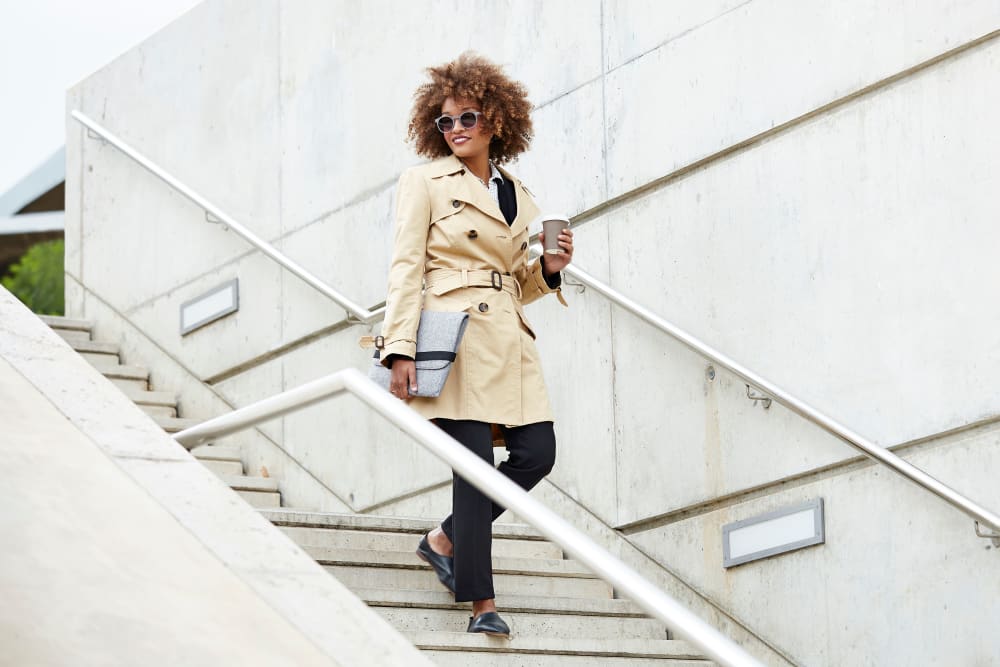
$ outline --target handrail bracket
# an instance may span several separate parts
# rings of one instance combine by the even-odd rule
[[[221,224],[224,231],[229,231],[229,225],[215,215],[208,211],[205,211],[205,219],[208,223],[215,224]]]
[[[762,402],[763,407],[765,410],[770,408],[772,402],[771,398],[755,389],[755,387],[753,390],[749,384],[745,384],[746,390],[746,395],[749,400],[756,402]]]
[[[103,136],[96,132],[87,126],[86,131],[87,137],[91,139],[100,141],[103,145],[107,145],[109,143],[107,139]]]
[[[982,529],[982,525],[980,521],[975,521],[975,532],[978,537],[990,539],[993,546],[1000,549],[1000,531],[993,529]]]

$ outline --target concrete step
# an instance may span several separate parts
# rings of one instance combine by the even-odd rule
[[[52,316],[40,315],[40,319],[53,329],[86,331],[89,334],[93,327],[93,322],[88,320],[83,320],[57,316]]]
[[[354,554],[343,553],[337,558],[320,559],[320,564],[351,589],[387,588],[426,591],[442,590],[442,586],[428,566],[413,553],[395,554],[391,552],[358,552]],[[555,568],[540,566],[539,563],[562,563],[570,567],[578,567],[570,561],[545,561],[530,559],[494,559],[494,584],[497,595],[547,596],[577,598],[596,597],[610,598],[612,593],[610,585],[588,573],[555,573],[542,571]]]
[[[346,565],[367,564],[373,567],[384,568],[410,568],[429,569],[431,568],[412,551],[376,551],[310,546],[304,546],[303,550],[323,565]],[[569,560],[510,558],[493,556],[493,569],[494,573],[592,579],[599,579],[578,562]]]
[[[281,526],[282,530],[301,546],[405,552],[415,550],[422,534],[396,532],[387,532],[371,530],[336,529],[296,526]],[[534,540],[520,540],[510,538],[493,540],[493,555],[511,558],[531,558],[562,559],[562,551],[558,546],[551,543]]]
[[[164,418],[171,418],[176,417],[176,410],[172,408],[157,406],[142,405],[138,404],[139,408],[148,415],[155,418],[159,417]]]
[[[173,417],[154,417],[155,422],[168,433],[175,433],[199,424],[202,420]]]
[[[177,417],[177,404],[175,395],[169,392],[146,391],[138,389],[131,388],[123,391],[126,395],[144,411],[151,416],[156,417]]]
[[[117,386],[125,391],[148,391],[148,378],[149,374],[147,369],[135,366],[125,365],[118,365],[105,368],[101,368],[100,372]]]
[[[145,368],[132,365],[124,365],[118,364],[102,370],[102,374],[110,378],[116,378],[148,381],[149,371]]]
[[[516,595],[503,597],[502,604],[504,612],[542,613],[586,615],[635,619],[645,618],[644,611],[630,600],[611,598],[578,598]],[[443,588],[430,590],[384,589],[356,589],[354,593],[372,607],[383,607],[469,610],[469,604],[455,602],[453,594]]]
[[[591,665],[595,667],[606,665],[658,665],[708,667],[714,663],[703,659],[687,642],[661,639],[604,639],[578,638],[571,641],[560,638],[521,636],[513,625],[511,639],[496,638],[476,633],[420,631],[403,633],[414,645],[423,650],[438,665],[467,665],[474,657],[488,665],[515,665],[522,667],[560,665]]]
[[[124,392],[131,400],[139,405],[151,405],[176,408],[177,404],[176,395],[170,392],[141,390],[129,390]]]
[[[223,482],[235,490],[243,491],[266,492],[278,492],[278,486],[277,481],[271,478],[241,475],[224,475],[220,476]]]
[[[440,524],[438,520],[368,515],[343,514],[323,512],[316,512],[283,508],[279,511],[261,513],[278,526],[296,526],[321,528],[367,530],[374,531],[408,533],[418,535],[424,534]],[[544,537],[539,534],[532,527],[522,524],[496,523],[492,526],[494,539],[518,539],[544,541]]]
[[[120,350],[120,345],[113,343],[95,341],[89,340],[81,340],[71,343],[71,347],[82,354],[92,353],[97,354],[107,354],[118,355]]]
[[[707,661],[672,658],[653,658],[605,655],[598,656],[563,654],[488,653],[428,650],[422,652],[438,667],[459,667],[474,664],[472,661],[492,667],[704,667],[716,664]]]
[[[502,616],[518,636],[560,638],[567,640],[583,637],[591,639],[655,639],[664,640],[668,638],[665,627],[657,621],[647,618],[630,618],[589,615],[514,612],[508,610],[505,598],[500,603]],[[392,607],[378,607],[377,611],[395,628],[402,632],[419,632],[427,630],[465,632],[470,614],[469,604],[461,609],[431,609],[415,607],[398,608]]]
[[[495,593],[499,596],[520,595],[569,597],[610,596],[610,587],[602,580],[513,574],[494,574]],[[396,588],[428,591],[443,589],[435,574],[426,569],[387,568],[353,565],[332,565],[323,567],[350,589],[375,588]]]
[[[106,369],[115,369],[121,365],[119,355],[116,353],[80,352],[80,355],[98,370],[103,372]]]
[[[241,462],[237,461],[219,461],[207,459],[208,460],[201,460],[202,464],[217,475],[221,477],[239,475],[243,475],[243,466]]]
[[[280,507],[280,494],[277,492],[264,492],[237,490],[236,493],[247,501],[253,508],[276,508]]]
[[[79,343],[88,342],[92,339],[89,331],[84,331],[69,329],[60,329],[54,328],[53,331],[63,338],[66,342],[72,346]]]
[[[229,461],[241,462],[241,456],[238,449],[231,447],[213,445],[209,444],[196,447],[190,450],[190,453],[196,458],[200,460]]]

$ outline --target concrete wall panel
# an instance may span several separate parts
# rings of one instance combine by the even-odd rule
[[[394,183],[401,169],[420,161],[403,145],[413,90],[424,80],[424,68],[451,60],[471,48],[507,66],[511,75],[525,82],[535,105],[544,104],[601,75],[599,0],[473,2],[458,9],[446,0],[417,3],[397,3],[384,1],[361,3],[284,2],[281,9],[282,53],[282,175],[284,215],[295,225],[319,218],[366,195],[370,190]],[[560,62],[559,67],[542,67],[542,63]],[[558,25],[558,37],[545,29]],[[358,30],[358,26],[379,26],[369,30]]]
[[[291,232],[282,241],[280,249],[303,267],[359,305],[369,309],[385,300],[386,280],[390,260],[395,208],[395,188],[394,184],[348,208],[332,214],[322,221]],[[344,309],[293,275],[285,273],[281,282],[281,302],[283,309],[282,339],[289,342],[343,319],[347,313]]]
[[[998,212],[995,199],[983,195],[998,176],[993,158],[1000,146],[1000,136],[987,119],[998,91],[987,74],[996,69],[1000,45],[994,44],[967,54],[670,185],[622,212],[610,237],[610,254],[630,261],[612,263],[613,284],[624,286],[637,300],[877,442],[894,444],[995,414],[986,380],[1000,362],[989,316],[969,306],[997,301],[996,282],[980,280],[990,261],[991,222]],[[928,402],[927,387],[950,387]],[[962,139],[944,130],[963,127]]]
[[[1000,7],[994,2],[952,3],[962,11],[942,11],[942,7],[912,0],[896,3],[855,2],[828,4],[803,3],[792,0],[760,0],[748,3],[618,69],[607,75],[607,166],[610,196],[620,195],[910,67],[1000,28]]]
[[[660,0],[604,0],[603,7],[605,71],[616,69],[624,64],[687,34],[754,0],[708,0],[664,3]]]
[[[239,0],[222,0],[203,3],[84,82],[84,111],[147,155],[263,237],[273,236],[279,231],[280,198],[276,167],[280,148],[277,121],[279,81],[277,63],[278,35],[274,29],[279,3],[275,0],[261,0],[251,11]],[[128,189],[115,188],[119,197],[125,197]]]
[[[612,314],[610,304],[600,296],[567,283],[563,289],[569,308],[564,308],[552,295],[526,307],[526,312],[538,334],[537,342],[555,419],[557,442],[557,461],[551,476],[567,493],[585,502],[588,508],[613,525],[618,519],[615,467],[614,372]],[[576,230],[574,239],[582,257],[589,257],[596,276],[607,281],[607,259],[600,249],[606,246],[605,229],[594,225],[585,225]]]
[[[673,568],[678,575],[742,618],[761,636],[771,637],[801,665],[988,665],[1000,654],[1000,641],[994,633],[966,631],[972,619],[996,618],[1000,585],[989,573],[996,567],[996,554],[987,541],[975,536],[971,519],[882,467],[868,466],[726,507],[630,537],[633,542]],[[817,497],[825,501],[827,543],[725,570],[722,566],[722,525]],[[1000,438],[996,425],[922,447],[905,458],[995,509],[999,501],[990,472],[1000,463]]]
[[[543,213],[552,212],[572,216],[606,200],[606,189],[603,153],[603,98],[601,81],[595,81],[579,88],[537,109],[533,115],[535,134],[531,150],[512,167],[514,174],[521,178],[535,197]]]

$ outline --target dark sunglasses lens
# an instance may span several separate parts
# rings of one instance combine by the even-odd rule
[[[443,133],[451,131],[454,127],[454,122],[452,118],[448,116],[445,116],[437,119],[436,123],[439,130]]]
[[[472,129],[477,123],[477,115],[472,112],[464,112],[460,117],[460,121],[462,125],[465,129]]]

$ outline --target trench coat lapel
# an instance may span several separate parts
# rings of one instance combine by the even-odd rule
[[[493,198],[488,189],[484,188],[481,183],[465,166],[458,157],[453,154],[441,161],[440,168],[436,171],[437,175],[449,175],[461,172],[458,178],[454,180],[452,196],[473,206],[488,216],[507,226],[506,221],[497,203]]]

